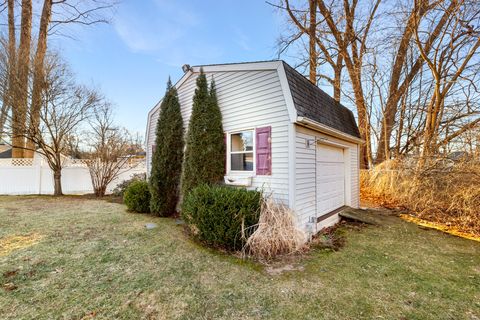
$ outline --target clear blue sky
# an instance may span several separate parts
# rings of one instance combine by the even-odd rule
[[[177,81],[182,76],[181,66],[186,63],[193,65],[230,62],[276,59],[276,41],[283,27],[283,18],[269,5],[261,0],[137,0],[123,0],[118,7],[111,24],[86,27],[76,27],[74,31],[75,39],[63,38],[56,42],[78,76],[81,82],[98,87],[117,107],[116,116],[119,123],[131,130],[144,134],[147,113],[163,95],[168,76],[172,76],[172,81]]]

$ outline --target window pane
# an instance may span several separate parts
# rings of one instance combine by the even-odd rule
[[[236,133],[231,135],[231,151],[253,151],[253,132],[251,131],[243,131],[245,132]]]
[[[242,154],[231,154],[231,170],[236,171],[253,171],[253,153],[246,153]]]

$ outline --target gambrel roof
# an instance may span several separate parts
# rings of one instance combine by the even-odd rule
[[[306,125],[312,125],[317,128],[321,127],[327,133],[341,136],[346,139],[357,143],[361,142],[359,131],[355,118],[351,110],[336,101],[320,88],[313,84],[301,74],[285,62],[281,60],[275,60],[271,61],[263,61],[217,64],[190,66],[186,65],[188,70],[183,76],[175,85],[177,89],[194,73],[199,73],[202,67],[205,73],[214,72],[243,71],[277,70],[283,90],[291,122]],[[149,113],[149,117],[160,108],[160,101]],[[149,130],[149,121],[147,127],[147,137]]]
[[[304,117],[312,120],[355,137],[360,138],[359,130],[352,111],[342,105],[322,90],[285,62],[283,62],[288,83],[295,107],[298,116]]]

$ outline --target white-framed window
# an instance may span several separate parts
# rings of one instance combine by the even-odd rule
[[[255,129],[246,129],[242,130],[229,132],[227,136],[227,164],[228,172],[239,173],[254,173],[255,169]]]

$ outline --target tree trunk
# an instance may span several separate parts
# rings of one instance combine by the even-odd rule
[[[361,77],[360,68],[356,67],[350,60],[346,59],[345,60],[351,81],[352,88],[354,92],[356,106],[357,108],[357,114],[359,126],[360,137],[366,141],[360,148],[360,165],[363,169],[371,167],[373,163],[372,159],[371,146],[371,134],[369,118],[367,110],[367,105],[364,97],[362,84]]]
[[[380,163],[390,158],[390,141],[395,120],[395,116],[397,112],[397,106],[398,100],[392,98],[387,100],[387,101],[383,115],[383,121],[381,121],[381,126],[380,137],[378,143],[376,155],[375,163]]]
[[[54,194],[55,196],[59,196],[63,195],[61,181],[61,169],[58,169],[54,170]]]
[[[438,119],[438,115],[441,104],[440,83],[437,78],[435,86],[434,96],[431,102],[427,108],[427,114],[425,122],[425,126],[423,136],[423,147],[420,158],[418,163],[418,167],[421,168],[430,161],[433,154],[432,145],[436,138],[434,137],[436,125]]]
[[[34,70],[33,75],[33,86],[31,106],[30,117],[30,132],[34,133],[38,132],[41,103],[41,94],[45,87],[45,78],[44,63],[47,46],[48,27],[50,22],[52,10],[52,0],[45,0],[43,7],[39,30],[38,41],[36,52],[34,59],[33,66]],[[26,148],[24,155],[25,158],[33,158],[35,148],[35,144],[31,139],[27,139]]]
[[[367,108],[365,100],[363,94],[363,90],[359,81],[352,81],[352,85],[354,88],[355,101],[357,106],[357,114],[359,125],[359,129],[361,137],[366,141],[360,148],[360,165],[362,169],[370,168],[373,163],[372,159],[371,146],[371,140],[370,125],[368,117]]]
[[[30,62],[31,33],[32,27],[32,0],[22,0],[21,28],[19,49],[18,56],[17,81],[15,84],[16,91],[12,112],[13,123],[12,124],[12,158],[21,158],[24,156],[25,140],[25,133],[27,116],[28,98],[28,82]]]
[[[16,69],[16,36],[15,31],[14,0],[8,0],[8,76],[6,82],[5,90],[3,98],[3,104],[0,116],[0,142],[3,137],[5,123],[7,118],[7,115],[12,106],[13,93]]]
[[[406,97],[405,95],[402,99],[401,109],[400,113],[398,129],[396,140],[395,151],[395,156],[398,157],[400,156],[401,141],[403,133],[404,122],[405,118],[406,107],[407,107]]]
[[[341,54],[338,54],[336,63],[334,69],[334,82],[333,87],[334,99],[338,102],[340,102],[341,96],[341,77],[343,66],[343,58]]]
[[[309,9],[310,13],[309,16],[309,27],[308,31],[309,35],[309,79],[312,83],[316,85],[316,81],[317,72],[316,74],[317,63],[316,40],[316,0],[309,0]]]
[[[105,196],[106,192],[106,186],[97,186],[99,187],[95,188],[94,192],[96,197],[101,197]]]
[[[10,108],[9,105],[4,102],[0,111],[0,144],[4,139],[4,130],[6,118]]]
[[[404,69],[410,42],[413,34],[413,22],[417,16],[417,12],[414,8],[410,14],[397,50],[390,79],[388,95],[384,113],[383,114],[383,121],[381,121],[380,140],[379,138],[376,155],[376,163],[380,163],[390,158],[390,141],[397,111],[398,102],[408,86],[399,87],[402,71]],[[422,2],[422,7],[418,10],[420,15],[424,14],[427,2]],[[416,71],[412,69],[411,74],[416,73]]]

